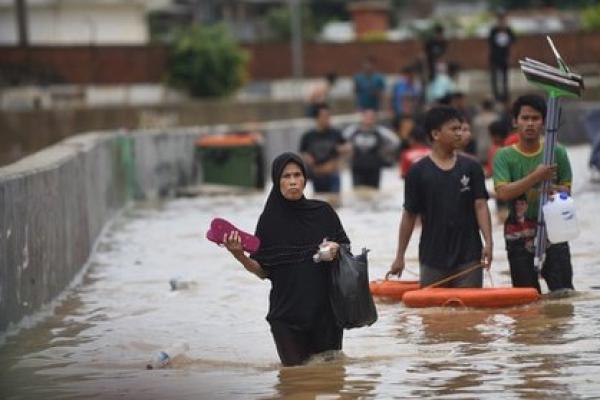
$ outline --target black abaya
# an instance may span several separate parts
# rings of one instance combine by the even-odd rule
[[[272,285],[269,310],[267,319],[270,323],[282,362],[287,365],[298,364],[294,360],[307,358],[301,354],[313,354],[321,351],[341,348],[342,330],[336,327],[329,299],[330,271],[331,262],[313,263],[312,256],[324,238],[339,243],[350,243],[336,213],[328,203],[317,200],[309,200],[303,197],[299,200],[291,201],[284,198],[281,192],[279,183],[283,170],[288,163],[293,162],[299,166],[306,178],[306,171],[301,158],[293,153],[284,153],[275,159],[272,168],[273,186],[257,225],[256,234],[261,240],[261,248],[252,256],[267,273]]]

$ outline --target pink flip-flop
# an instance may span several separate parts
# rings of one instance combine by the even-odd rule
[[[206,234],[206,238],[211,241],[218,244],[223,244],[223,238],[226,233],[228,234],[233,231],[238,231],[240,235],[242,246],[244,250],[253,253],[257,251],[260,245],[260,238],[245,232],[237,228],[232,224],[226,220],[221,218],[214,218],[211,223],[210,228]]]

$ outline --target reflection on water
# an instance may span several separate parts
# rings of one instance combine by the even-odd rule
[[[276,391],[275,398],[288,398],[292,396],[307,398],[313,397],[319,394],[324,394],[335,395],[339,393],[343,390],[346,376],[346,371],[343,364],[335,361],[320,365],[310,365],[300,368],[282,368],[278,373],[278,380],[275,386]]]
[[[412,340],[423,346],[434,347],[434,352],[426,351],[427,355],[416,362],[409,372],[417,376],[422,388],[415,389],[412,394],[422,397],[440,398],[460,394],[468,398],[476,395],[476,398],[501,394],[505,396],[506,388],[510,386],[510,392],[528,398],[574,398],[569,380],[570,374],[566,370],[579,364],[577,353],[579,343],[570,349],[567,340],[574,328],[573,315],[575,308],[572,303],[540,303],[529,306],[493,312],[466,310],[433,310],[419,315],[421,332]],[[599,359],[594,362],[598,366]]]
[[[345,332],[344,351],[329,362],[318,357],[303,367],[281,368],[265,319],[269,285],[245,272],[225,251],[202,238],[211,219],[216,216],[230,217],[244,230],[252,230],[265,198],[265,193],[177,200],[159,204],[142,204],[126,212],[102,238],[81,285],[67,294],[51,316],[34,326],[21,329],[18,334],[5,337],[0,348],[0,399],[140,399],[157,398],[180,399],[351,399],[355,398],[518,399],[567,399],[600,398],[600,340],[597,335],[600,330],[600,257],[596,251],[600,228],[596,222],[598,190],[585,182],[586,147],[571,149],[576,181],[574,185],[582,235],[571,244],[577,296],[508,309],[478,310],[458,308],[406,309],[401,303],[377,300],[379,320],[374,326]],[[370,247],[370,273],[373,280],[384,275],[394,256],[402,197],[402,184],[392,171],[386,171],[382,194],[346,193],[339,214],[356,248]],[[146,371],[146,362],[157,351],[182,342],[188,343],[190,351],[174,359],[167,369]],[[495,226],[495,262],[491,270],[496,286],[510,285],[500,226]],[[417,271],[417,239],[412,240],[407,257],[408,269]],[[171,279],[189,283],[171,291]],[[345,176],[344,184],[349,187],[349,176]]]

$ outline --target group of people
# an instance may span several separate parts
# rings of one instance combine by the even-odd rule
[[[362,64],[361,69],[353,78],[355,100],[358,109],[367,109],[382,110],[388,105],[396,120],[406,114],[411,114],[417,105],[423,105],[438,102],[457,91],[457,82],[460,65],[455,62],[448,61],[446,55],[449,44],[443,25],[434,25],[431,34],[423,41],[422,54],[418,56],[408,65],[401,68],[399,77],[392,85],[390,94],[386,93],[386,85],[384,76],[376,70],[376,60],[373,56],[366,57]],[[488,35],[488,61],[491,90],[494,101],[505,104],[509,98],[509,74],[510,50],[517,38],[508,23],[506,15],[502,10],[496,13],[496,20]],[[324,101],[325,88],[330,88],[335,81],[335,74],[329,73],[308,102]],[[385,103],[389,97],[389,104]]]
[[[312,182],[314,191],[321,193],[332,193],[336,194],[340,192],[340,170],[347,159],[351,166],[353,186],[378,189],[380,185],[381,171],[384,166],[395,163],[397,151],[401,142],[394,132],[377,122],[377,114],[374,109],[365,109],[360,112],[360,122],[349,126],[342,131],[335,128],[331,125],[329,106],[322,104],[316,108],[315,127],[304,134],[300,142],[299,151],[307,167],[308,177]]]
[[[251,256],[244,253],[239,233],[233,232],[222,239],[226,248],[247,270],[261,278],[271,280],[270,304],[267,317],[281,362],[287,366],[302,364],[314,354],[342,349],[343,330],[335,324],[329,299],[330,267],[337,261],[339,245],[351,243],[334,208],[326,201],[306,199],[304,193],[308,180],[329,189],[339,187],[339,176],[329,173],[336,170],[334,155],[352,152],[352,147],[341,133],[328,126],[328,109],[324,106],[317,115],[317,131],[308,132],[303,139],[300,149],[303,154],[285,153],[277,157],[272,164],[273,185],[257,225],[256,234],[261,240],[261,248]],[[409,168],[405,178],[403,210],[399,227],[397,248],[388,275],[401,275],[405,266],[405,253],[418,220],[422,226],[419,247],[420,284],[425,287],[453,275],[455,279],[444,282],[445,287],[482,287],[483,269],[491,267],[494,247],[484,170],[477,160],[460,152],[464,145],[464,115],[455,108],[445,105],[431,107],[424,115],[423,126],[431,144],[430,152]],[[493,177],[497,198],[507,203],[510,211],[504,226],[504,236],[513,286],[541,289],[534,265],[533,240],[537,226],[535,221],[542,180],[552,180],[553,190],[570,191],[571,169],[565,148],[557,145],[554,165],[543,165],[542,136],[546,114],[546,100],[536,95],[526,95],[518,98],[512,106],[512,119],[518,139],[514,144],[500,148],[493,158]],[[549,290],[573,289],[571,264],[568,242],[547,246],[546,260],[541,271]],[[331,257],[315,262],[311,257],[321,246],[327,246]],[[360,183],[375,181],[373,177],[352,172]],[[367,124],[372,116],[367,115],[361,126]]]
[[[423,121],[425,111],[433,106],[448,105],[460,111],[463,127],[461,153],[475,157],[486,166],[486,176],[491,176],[493,155],[503,144],[511,125],[511,117],[503,118],[496,108],[508,109],[508,66],[510,55],[510,48],[515,41],[515,36],[507,23],[506,16],[503,12],[498,12],[496,22],[490,30],[488,38],[490,75],[493,98],[484,100],[478,109],[467,107],[465,103],[466,96],[457,89],[458,64],[445,62],[448,41],[441,25],[434,26],[431,34],[423,43],[423,56],[418,56],[415,62],[402,68],[398,77],[387,93],[385,77],[376,70],[376,58],[369,56],[364,59],[360,70],[353,78],[356,109],[361,113],[361,123],[353,125],[342,132],[332,127],[329,120],[328,96],[338,77],[333,73],[329,73],[313,87],[308,98],[307,115],[317,119],[316,127],[303,137],[299,150],[308,168],[308,172],[317,192],[338,194],[340,190],[339,171],[345,160],[349,160],[354,186],[379,187],[382,167],[393,165],[399,157],[400,174],[404,179],[410,166],[431,151]],[[389,129],[377,121],[378,112],[389,110],[392,117]],[[497,200],[501,216],[506,214],[503,201]],[[500,120],[492,127],[490,123]]]
[[[454,66],[440,63],[448,45],[442,27],[436,27],[432,36],[424,44],[425,66],[415,65],[403,68],[389,95],[393,131],[377,121],[377,112],[383,108],[385,89],[384,77],[375,71],[374,58],[365,59],[361,72],[354,76],[356,105],[361,117],[360,122],[340,131],[331,125],[327,96],[337,77],[331,73],[312,93],[306,113],[315,119],[315,127],[302,136],[298,153],[283,153],[272,164],[273,186],[257,224],[256,235],[261,241],[261,248],[251,256],[244,253],[239,232],[233,232],[222,239],[226,248],[250,272],[271,282],[270,303],[267,317],[281,362],[286,366],[302,364],[314,354],[342,349],[343,330],[336,325],[329,297],[330,268],[337,260],[340,245],[351,243],[335,210],[327,201],[306,199],[303,192],[310,180],[316,193],[340,193],[340,170],[345,162],[349,162],[354,187],[379,188],[382,168],[397,163],[404,182],[404,203],[399,225],[395,257],[386,276],[401,276],[405,267],[405,254],[415,227],[420,223],[419,272],[421,287],[440,284],[446,287],[481,288],[483,284],[483,271],[491,267],[494,250],[488,192],[485,185],[486,178],[493,178],[497,209],[507,213],[499,219],[504,225],[504,239],[513,287],[532,287],[542,292],[534,262],[534,240],[536,235],[538,207],[542,182],[551,181],[553,191],[570,192],[572,173],[565,147],[557,145],[553,165],[543,164],[543,134],[547,103],[538,95],[524,95],[508,106],[508,70],[509,49],[516,39],[501,12],[489,35],[490,77],[493,99],[485,99],[476,113],[465,105],[465,95],[456,90]],[[574,289],[569,246],[567,242],[547,245],[541,274],[550,292]],[[312,255],[323,247],[329,249],[329,257],[314,262]],[[496,103],[504,106],[504,114],[498,113]]]
[[[491,218],[485,179],[493,177],[496,202],[504,227],[504,239],[513,287],[532,287],[542,291],[534,264],[534,240],[537,229],[537,211],[542,181],[551,180],[553,190],[571,192],[571,167],[564,147],[557,145],[554,165],[544,165],[542,136],[546,114],[546,100],[536,95],[521,96],[508,108],[508,70],[509,49],[516,39],[501,12],[489,35],[490,77],[493,99],[485,99],[476,113],[465,105],[465,96],[456,89],[456,67],[441,62],[447,46],[443,28],[435,27],[433,36],[424,44],[425,68],[418,65],[404,67],[389,96],[389,107],[393,116],[391,130],[378,122],[377,117],[385,102],[385,78],[375,70],[375,59],[365,58],[361,72],[354,76],[356,106],[360,113],[360,122],[341,130],[333,128],[327,99],[337,76],[330,74],[312,92],[306,114],[315,119],[315,126],[302,136],[297,153],[283,153],[272,164],[273,186],[257,225],[256,235],[261,241],[261,248],[251,256],[244,253],[239,233],[233,232],[222,239],[226,248],[250,272],[272,283],[267,317],[280,359],[284,366],[301,365],[314,354],[342,349],[343,330],[336,325],[329,297],[330,268],[337,260],[340,245],[351,243],[331,203],[304,197],[304,191],[309,180],[315,192],[339,194],[341,187],[340,171],[345,163],[349,163],[354,187],[379,188],[382,168],[398,163],[401,177],[405,180],[403,209],[398,230],[398,240],[394,259],[386,276],[401,276],[405,266],[405,254],[415,227],[420,223],[419,256],[420,285],[424,287],[441,282],[447,287],[482,288],[484,270],[491,267],[494,249]],[[573,289],[569,243],[549,244],[541,273],[550,291]],[[311,256],[322,247],[329,248],[330,256],[316,263]],[[504,116],[497,111],[496,101],[504,107]]]
[[[432,143],[431,154],[415,164],[406,175],[404,209],[400,225],[397,253],[389,273],[401,275],[404,265],[404,255],[417,218],[421,218],[422,228],[419,250],[421,285],[428,285],[452,274],[458,274],[476,264],[488,269],[491,263],[493,246],[489,210],[487,204],[488,195],[484,183],[485,176],[480,164],[471,157],[460,153],[463,142],[460,114],[455,109],[442,106],[429,110],[424,121]],[[559,144],[555,151],[556,165],[544,165],[542,136],[546,114],[546,102],[541,96],[525,95],[518,98],[512,106],[513,123],[517,137],[516,143],[499,148],[493,156],[493,179],[497,199],[505,203],[509,213],[504,224],[504,236],[512,282],[514,287],[533,287],[542,292],[534,266],[534,242],[537,226],[537,214],[541,183],[551,179],[553,191],[570,192],[572,173],[566,150]],[[541,273],[550,291],[573,288],[570,255],[568,243],[557,243],[547,247],[545,263]],[[478,268],[460,276],[448,284],[454,287],[482,287],[482,270]],[[495,132],[498,121],[490,123],[490,130]]]

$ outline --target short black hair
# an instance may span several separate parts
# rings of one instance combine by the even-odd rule
[[[409,136],[414,142],[426,145],[430,145],[429,144],[428,136],[423,127],[419,125],[415,125],[411,130],[409,134]]]
[[[445,123],[449,121],[454,120],[462,121],[461,115],[455,108],[447,106],[436,106],[427,111],[425,115],[424,126],[427,133],[430,139],[433,140],[432,131],[441,128]]]
[[[333,71],[332,71],[325,73],[325,78],[330,84],[334,84],[337,79],[337,73]]]
[[[459,63],[455,62],[449,62],[447,66],[447,72],[450,77],[454,77],[455,76],[459,73],[461,69],[461,65]]]
[[[521,96],[514,101],[512,108],[512,113],[514,118],[517,119],[520,112],[523,106],[528,106],[541,113],[545,121],[547,109],[546,102],[543,97],[533,94],[527,94]]]
[[[500,137],[505,138],[509,135],[510,128],[506,122],[507,121],[499,120],[501,119],[493,121],[488,127],[488,130],[490,135],[496,137]]]
[[[437,100],[438,104],[441,105],[450,106],[453,97],[452,93],[447,93],[447,94]]]
[[[322,102],[315,105],[314,112],[314,116],[316,120],[319,116],[322,110],[326,110],[329,111],[330,109],[329,105],[326,103]]]
[[[493,111],[494,107],[494,100],[493,100],[490,98],[485,98],[482,102],[481,104],[481,108],[484,110],[489,111]]]
[[[416,70],[414,65],[404,65],[400,70],[401,73],[406,74],[416,73]]]

